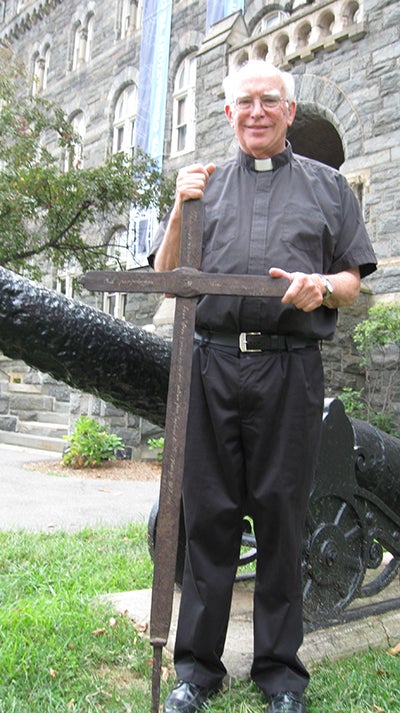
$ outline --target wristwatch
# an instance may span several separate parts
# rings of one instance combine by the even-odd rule
[[[325,287],[326,292],[325,293],[323,297],[323,302],[325,302],[329,300],[329,299],[332,295],[334,291],[333,285],[327,276],[320,274],[319,276],[321,279]]]

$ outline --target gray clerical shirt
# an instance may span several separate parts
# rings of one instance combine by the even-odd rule
[[[376,259],[362,219],[358,203],[344,176],[334,169],[323,164],[294,154],[289,143],[283,152],[266,161],[259,162],[239,149],[236,156],[218,166],[210,178],[204,193],[204,225],[202,271],[247,274],[268,274],[269,267],[279,267],[291,272],[298,271],[306,273],[335,273],[358,266],[362,277],[376,270]],[[206,329],[234,333],[245,331],[288,334],[319,339],[332,339],[336,324],[336,311],[323,306],[309,313],[298,310],[292,305],[283,305],[279,298],[250,298],[206,295],[198,300],[196,326]],[[150,263],[164,235],[167,217],[161,224],[149,259]]]

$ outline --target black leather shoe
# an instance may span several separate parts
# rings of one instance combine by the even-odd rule
[[[281,692],[271,696],[269,705],[267,707],[265,713],[306,713],[306,710],[303,695],[302,693],[293,692],[287,691],[289,692]]]
[[[164,704],[163,713],[194,713],[200,710],[204,704],[216,691],[212,689],[201,687],[196,684],[182,681],[178,681],[177,685],[173,689],[167,697]]]

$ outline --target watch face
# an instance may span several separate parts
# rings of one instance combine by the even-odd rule
[[[333,286],[329,279],[325,277],[324,278],[324,282],[326,289],[326,293],[324,296],[324,300],[327,300],[332,295],[333,291]]]

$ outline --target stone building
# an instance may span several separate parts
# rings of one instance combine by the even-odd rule
[[[353,309],[342,310],[337,338],[323,349],[328,393],[334,393],[345,384],[355,388],[362,384],[362,376],[349,334],[354,322],[360,319],[374,300],[400,300],[399,180],[400,176],[400,6],[397,0],[298,0],[270,2],[263,0],[142,0],[7,0],[0,3],[0,37],[27,66],[32,76],[32,89],[60,102],[83,140],[79,160],[90,166],[101,163],[110,151],[131,151],[138,143],[158,159],[168,174],[195,160],[219,162],[236,150],[232,133],[223,112],[222,80],[230,68],[252,58],[264,58],[294,74],[297,88],[298,112],[289,136],[294,150],[332,165],[345,174],[358,197],[379,261],[379,270],[364,282],[362,295]],[[152,428],[86,395],[76,393],[21,365],[2,359],[0,380],[3,402],[0,428],[31,430],[33,421],[52,417],[38,414],[33,395],[54,398],[53,409],[61,408],[69,418],[84,410],[105,418],[139,454]],[[170,324],[170,304],[153,295],[146,300],[108,294],[96,297],[96,306],[142,326],[154,321],[161,330],[163,323]],[[110,234],[125,250],[127,270],[144,263],[146,250],[154,229],[152,215],[130,215],[109,228]],[[48,273],[51,286],[70,294],[70,273]],[[27,381],[37,390],[26,396]]]

